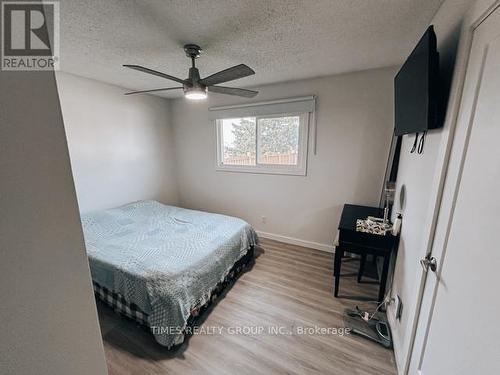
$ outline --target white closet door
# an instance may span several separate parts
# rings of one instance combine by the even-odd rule
[[[416,369],[423,375],[445,375],[500,374],[500,324],[498,320],[500,309],[500,114],[500,9],[496,9],[475,31],[462,103],[467,107],[461,109],[456,137],[464,136],[463,148],[458,150],[454,141],[451,158],[459,165],[458,184],[454,189],[454,209],[447,227],[448,238],[443,254],[442,267],[438,278],[433,310],[430,316],[426,341],[422,353],[412,360],[411,373]]]

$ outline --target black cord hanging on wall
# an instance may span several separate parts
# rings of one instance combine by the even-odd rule
[[[419,141],[419,133],[416,133],[413,145],[410,151],[410,153],[415,153],[416,150],[418,154],[423,154],[424,145],[425,143],[425,139],[427,131],[424,131],[421,136]]]
[[[418,145],[418,151],[417,149],[418,154],[422,154],[423,152],[425,141],[425,139],[427,131],[425,131],[423,132]]]
[[[418,140],[419,133],[417,133],[416,132],[414,141],[411,151],[410,149],[410,153],[414,153],[415,152],[417,148]]]

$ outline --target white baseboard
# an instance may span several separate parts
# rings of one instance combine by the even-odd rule
[[[334,246],[315,242],[311,241],[303,240],[286,236],[270,233],[260,231],[256,231],[259,237],[273,240],[285,243],[314,249],[331,253],[335,252],[334,251]]]

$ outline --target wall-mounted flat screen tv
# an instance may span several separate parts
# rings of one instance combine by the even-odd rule
[[[430,26],[420,40],[396,76],[394,81],[395,93],[395,135],[419,133],[442,126],[439,116],[440,98],[439,55],[437,51],[437,45],[436,36],[434,32],[433,26]]]

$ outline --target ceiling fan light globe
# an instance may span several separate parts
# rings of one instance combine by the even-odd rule
[[[203,100],[207,98],[207,94],[203,92],[189,92],[184,94],[187,99],[194,100]]]
[[[198,88],[188,88],[190,89],[186,89],[184,94],[186,99],[193,100],[203,100],[207,98],[207,93],[206,89]]]

